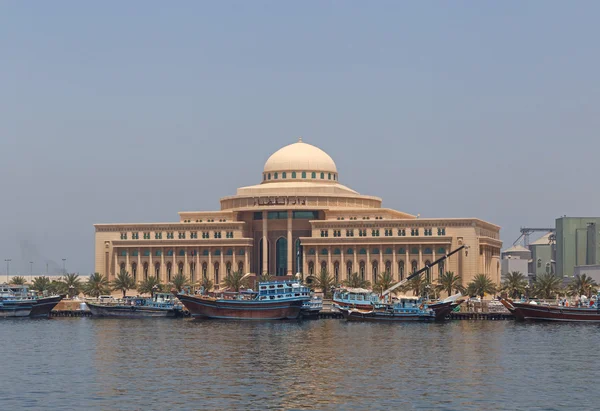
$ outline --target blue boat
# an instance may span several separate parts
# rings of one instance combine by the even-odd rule
[[[102,317],[137,318],[160,317],[179,317],[183,316],[183,307],[175,297],[169,293],[155,293],[153,297],[148,298],[144,297],[127,297],[124,299],[105,299],[97,301],[89,299],[85,301],[93,316]]]
[[[58,295],[43,297],[38,296],[30,291],[26,285],[16,285],[2,284],[0,287],[0,317],[49,317],[50,312],[63,298]]]
[[[436,320],[436,312],[432,309],[421,299],[417,297],[403,296],[397,299],[393,304],[375,304],[370,309],[344,308],[340,307],[340,310],[347,321],[387,322],[404,322],[409,321],[428,322]]]

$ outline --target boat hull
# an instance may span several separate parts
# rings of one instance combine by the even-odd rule
[[[600,323],[600,309],[596,308],[586,308],[568,307],[550,306],[536,305],[525,303],[517,303],[510,300],[502,299],[501,303],[514,315],[516,320],[521,321],[547,321],[570,322],[589,322]]]
[[[226,300],[220,299],[212,299],[183,294],[176,295],[182,303],[194,318],[219,319],[250,320],[271,320],[294,319],[298,319],[303,304],[303,300],[271,301]]]
[[[374,322],[431,322],[435,321],[435,316],[431,315],[426,315],[415,313],[399,313],[381,312],[373,311],[363,312],[356,310],[339,309],[347,321]]]
[[[92,316],[101,317],[135,318],[141,318],[160,317],[164,318],[169,317],[177,317],[177,310],[173,309],[141,306],[137,306],[115,305],[111,306],[87,302],[86,304],[90,310]]]
[[[50,313],[55,306],[62,300],[62,296],[50,296],[52,297],[47,297],[36,299],[29,316],[37,318],[44,317],[49,317]]]
[[[10,302],[4,301],[0,307],[0,318],[16,318],[29,317],[32,310],[33,306],[31,302],[11,301]]]
[[[435,321],[441,321],[445,320],[448,315],[458,306],[463,303],[463,299],[458,301],[446,302],[442,302],[431,304],[427,306],[435,312]]]

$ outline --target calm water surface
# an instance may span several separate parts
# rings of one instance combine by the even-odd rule
[[[443,324],[361,324],[332,320],[258,323],[181,320],[142,320],[73,318],[47,320],[0,320],[0,410],[41,409],[79,410],[84,409],[112,410],[173,409],[198,410],[215,409],[414,409],[479,410],[508,409],[596,409],[600,406],[595,397],[595,388],[600,377],[599,349],[600,327],[587,324],[521,324],[512,322],[460,321]]]

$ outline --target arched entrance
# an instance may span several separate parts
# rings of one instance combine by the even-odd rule
[[[281,236],[276,243],[276,276],[285,276],[287,273],[287,239]]]

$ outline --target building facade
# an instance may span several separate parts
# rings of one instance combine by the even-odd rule
[[[592,265],[596,265],[600,264],[600,243],[598,240],[600,224],[600,217],[561,217],[556,220],[556,274],[560,276],[573,276],[575,266]]]
[[[183,273],[194,282],[207,275],[218,285],[230,271],[265,273],[279,276],[301,274],[306,277],[326,269],[339,283],[355,271],[373,283],[384,269],[400,280],[461,245],[467,245],[469,250],[454,255],[430,273],[433,281],[443,270],[461,274],[465,285],[478,273],[486,273],[494,282],[500,283],[500,227],[476,218],[420,218],[407,213],[382,207],[381,198],[361,194],[341,184],[337,168],[331,157],[320,149],[301,141],[282,148],[269,157],[262,172],[260,185],[238,188],[236,195],[221,198],[219,211],[179,211],[179,222],[169,223],[95,224],[95,270],[111,279],[122,270],[129,271],[138,281],[149,276],[157,276],[166,283],[177,273]]]

